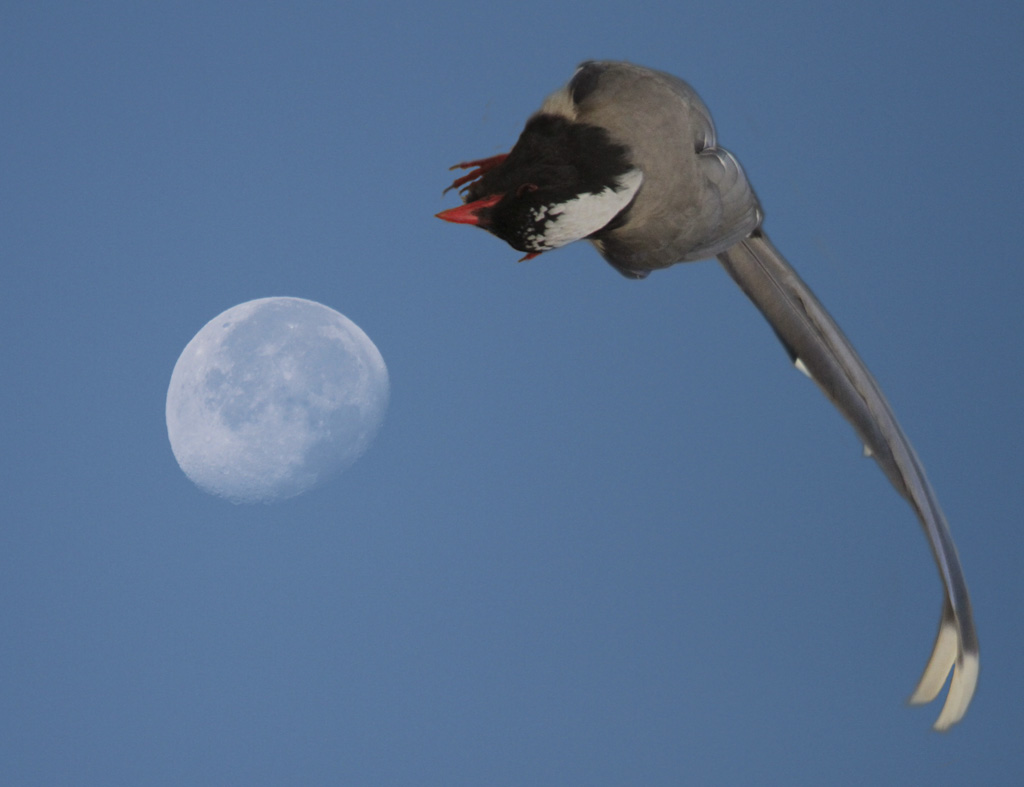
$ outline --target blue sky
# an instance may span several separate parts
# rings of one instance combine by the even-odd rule
[[[537,3],[134,4],[7,4],[0,23],[0,294],[3,458],[0,541],[0,782],[7,784],[708,784],[1019,783],[1024,771],[1022,396],[1021,152],[1024,8],[1018,3],[850,4],[826,10],[817,3],[553,3]],[[630,283],[582,243],[517,265],[518,254],[484,233],[436,221],[451,163],[508,150],[528,114],[586,58],[631,59],[687,78],[710,106],[722,143],[741,159],[767,211],[766,230],[817,293],[877,376],[926,466],[951,523],[972,594],[983,652],[980,689],[966,720],[946,736],[929,730],[940,706],[905,707],[931,646],[942,601],[939,580],[916,520],[824,397],[789,365],[771,330],[715,262],[689,264]],[[276,294],[313,299],[343,313],[368,332],[389,365],[392,404],[376,444],[330,485],[277,506],[234,506],[197,490],[175,465],[164,426],[164,397],[176,357],[206,321],[235,304]]]

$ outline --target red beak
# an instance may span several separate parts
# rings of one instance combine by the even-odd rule
[[[451,222],[481,226],[482,222],[479,212],[500,202],[504,195],[496,194],[440,212],[435,217]]]

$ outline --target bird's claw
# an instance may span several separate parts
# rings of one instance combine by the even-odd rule
[[[450,170],[475,168],[469,173],[458,178],[448,187],[444,190],[443,194],[453,189],[459,188],[465,184],[473,182],[485,174],[498,166],[507,158],[508,154],[501,154],[491,157],[459,163],[449,168]]]

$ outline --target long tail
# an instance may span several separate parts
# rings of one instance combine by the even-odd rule
[[[895,488],[913,507],[928,539],[944,586],[945,598],[938,634],[928,663],[910,702],[917,705],[935,700],[952,668],[953,675],[946,701],[933,728],[944,731],[963,717],[973,697],[979,673],[979,647],[966,583],[949,527],[921,464],[875,380],[835,322],[761,230],[718,255],[721,264],[770,323],[799,369],[808,374],[852,425]]]

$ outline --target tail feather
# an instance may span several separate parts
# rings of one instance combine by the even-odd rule
[[[967,586],[949,527],[919,460],[873,376],[823,306],[761,230],[717,255],[720,263],[770,323],[798,367],[808,374],[856,430],[868,454],[874,458],[896,489],[914,509],[928,539],[944,587],[945,599],[940,626],[931,657],[910,702],[916,704],[929,702],[937,697],[952,668],[953,678],[935,729],[944,731],[962,718],[973,697],[979,672],[979,649]]]

